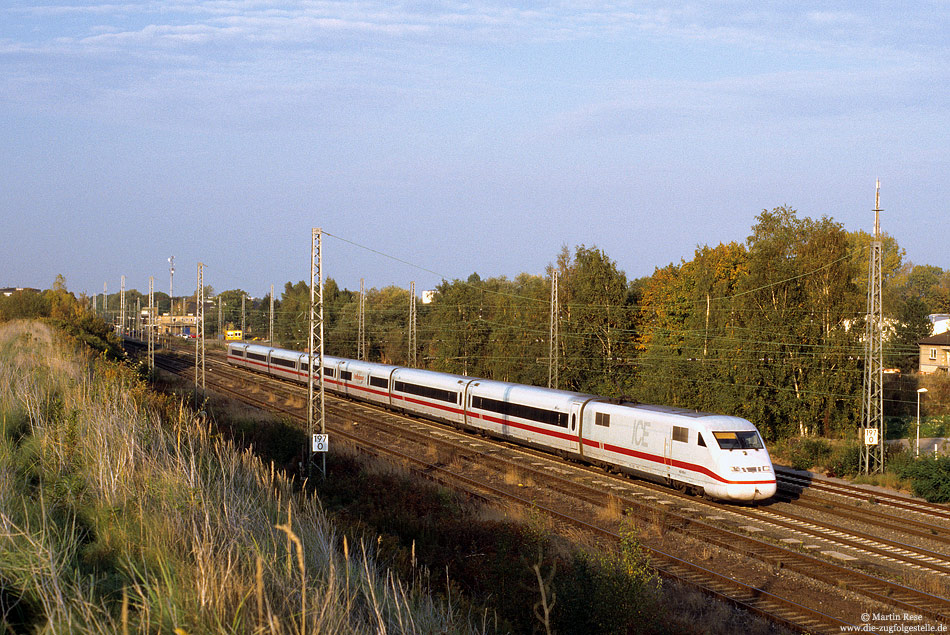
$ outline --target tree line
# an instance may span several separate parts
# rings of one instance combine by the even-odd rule
[[[870,236],[864,232],[849,232],[831,218],[800,218],[794,209],[781,207],[760,212],[746,241],[697,247],[691,259],[656,268],[653,275],[631,279],[598,247],[564,247],[544,273],[482,279],[478,274],[438,284],[430,303],[417,302],[417,365],[434,370],[542,386],[549,381],[552,279],[556,270],[558,281],[556,375],[559,388],[636,401],[664,404],[743,416],[754,422],[769,441],[805,434],[843,435],[853,433],[860,414]],[[918,340],[930,334],[929,313],[950,313],[950,272],[928,265],[913,265],[893,237],[883,235],[882,279],[886,324],[885,365],[907,373],[917,369]],[[393,286],[365,292],[365,348],[369,361],[405,365],[408,359],[409,290]],[[359,292],[343,289],[331,278],[324,283],[325,353],[352,358],[358,354]],[[308,346],[309,284],[287,282],[275,304],[275,344],[301,350]],[[208,287],[204,296],[217,302],[205,310],[207,336],[217,334],[217,305],[221,305],[222,329],[241,327],[241,289],[215,293]],[[271,298],[246,299],[243,320],[249,336],[268,337]],[[0,299],[0,319],[11,313],[11,305],[26,299]],[[108,297],[108,310],[118,312],[118,293]],[[160,308],[170,304],[167,294],[156,294]]]

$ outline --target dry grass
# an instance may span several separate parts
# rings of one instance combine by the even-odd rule
[[[904,581],[906,585],[940,597],[946,597],[950,596],[950,582],[941,576],[931,573],[918,573],[910,576]]]
[[[521,487],[532,487],[536,484],[529,474],[517,467],[509,465],[506,468],[503,478],[504,483],[508,485],[513,485]]]
[[[182,404],[172,408],[151,402],[144,388],[125,370],[68,348],[47,326],[17,323],[0,325],[0,565],[4,599],[26,606],[24,630],[89,633],[152,632],[289,634],[294,633],[465,632],[479,631],[447,603],[439,602],[377,567],[370,545],[343,551],[317,500],[249,452],[239,452],[216,436]]]
[[[656,506],[650,513],[646,526],[643,531],[648,535],[659,538],[666,536],[669,529],[669,514],[667,510],[664,506]]]
[[[736,633],[751,635],[788,635],[789,631],[723,602],[712,599],[703,593],[683,584],[668,581],[662,586],[666,604],[678,608],[675,612],[668,614],[671,622],[667,625],[671,632],[700,635],[732,635]]]
[[[617,496],[608,494],[605,505],[598,512],[598,517],[603,520],[610,521],[618,521],[625,517],[624,510],[621,500]]]
[[[853,483],[858,484],[872,485],[909,493],[912,490],[910,480],[900,478],[898,475],[892,472],[883,472],[885,473],[867,475],[863,474],[856,475],[851,479]]]

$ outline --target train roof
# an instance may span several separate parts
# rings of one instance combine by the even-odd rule
[[[405,367],[398,367],[394,376],[404,380],[411,380],[414,378],[417,380],[436,380],[440,382],[448,381],[451,383],[462,383],[466,384],[477,379],[472,377],[424,369],[420,369]]]
[[[344,358],[339,358],[346,366],[346,370],[353,372],[383,372],[387,374],[393,370],[403,368],[395,365]]]
[[[538,393],[543,393],[550,396],[573,399],[605,399],[595,395],[584,393],[516,383],[485,379],[474,377],[470,377],[473,386],[479,387],[486,391],[508,394],[515,393],[523,394]]]
[[[756,429],[753,423],[742,417],[667,406],[644,404],[625,404],[634,409],[644,410],[677,417],[682,417],[695,420],[701,425],[710,430],[717,431],[722,431]]]
[[[626,402],[621,405],[638,409],[693,418],[700,418],[714,416],[720,416],[711,413],[685,408],[669,406],[647,404],[643,404],[632,402]]]

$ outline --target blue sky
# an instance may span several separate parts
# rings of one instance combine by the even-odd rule
[[[805,217],[831,216],[850,230],[872,228],[875,177],[882,179],[882,225],[917,263],[950,268],[946,227],[950,186],[950,2],[580,2],[503,4],[491,2],[289,2],[253,0],[42,3],[14,0],[0,6],[0,211],[8,247],[0,256],[0,285],[48,287],[60,272],[73,292],[117,291],[122,274],[128,288],[147,289],[150,274],[167,291],[167,257],[176,256],[175,292],[194,291],[196,262],[206,263],[205,281],[217,290],[242,288],[256,295],[308,276],[311,226],[418,266],[412,267],[329,236],[324,241],[324,272],[348,288],[417,284],[419,290],[476,271],[483,277],[543,272],[564,245],[600,246],[632,279],[691,255],[698,245],[745,240],[760,210],[788,204]]]

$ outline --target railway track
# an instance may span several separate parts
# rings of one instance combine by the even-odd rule
[[[781,494],[786,497],[794,499],[815,499],[817,495],[832,496],[851,502],[860,502],[897,511],[905,516],[909,512],[932,521],[936,518],[950,523],[950,507],[909,498],[883,491],[835,481],[777,466],[776,471]]]
[[[846,589],[882,606],[923,615],[935,621],[950,623],[950,600],[912,588],[806,553],[804,541],[799,549],[781,545],[749,535],[752,525],[728,528],[722,513],[744,516],[748,522],[768,522],[783,529],[803,532],[811,522],[806,519],[789,520],[788,514],[715,505],[692,498],[677,498],[676,492],[612,476],[518,448],[465,435],[432,424],[410,419],[364,404],[343,403],[328,398],[328,415],[334,422],[332,431],[377,454],[386,454],[416,466],[419,471],[508,504],[528,504],[524,498],[503,488],[489,486],[484,479],[473,479],[436,462],[419,459],[416,453],[396,451],[393,430],[398,429],[400,438],[412,437],[419,448],[439,443],[458,456],[474,455],[482,466],[493,464],[497,473],[513,470],[542,485],[533,489],[560,493],[569,500],[582,501],[594,509],[616,504],[640,520],[648,520],[662,508],[665,527],[672,532],[756,559],[777,571],[791,571],[839,589]],[[677,558],[659,548],[650,548],[652,561],[663,574],[681,579],[775,621],[808,632],[836,632],[852,624],[855,615],[831,615],[803,606],[795,601]],[[274,402],[254,399],[238,388],[247,371],[234,369],[212,355],[215,389],[274,411]],[[543,510],[552,517],[615,540],[618,533],[607,524],[583,519],[551,501]],[[841,533],[838,539],[852,542],[852,548],[873,552],[880,538]],[[300,387],[255,375],[255,381],[268,381],[269,394],[300,395]],[[364,429],[373,427],[384,441],[368,439],[364,433],[356,435],[339,421],[359,422]],[[924,565],[935,575],[947,575],[947,563],[940,563],[940,554],[930,555],[936,561]],[[291,408],[276,408],[299,420],[301,413]],[[400,426],[379,423],[399,417]],[[193,365],[180,363],[171,369],[192,369]],[[886,545],[896,550],[909,546],[899,543]],[[529,504],[540,506],[536,497]],[[839,531],[827,528],[809,531]]]

